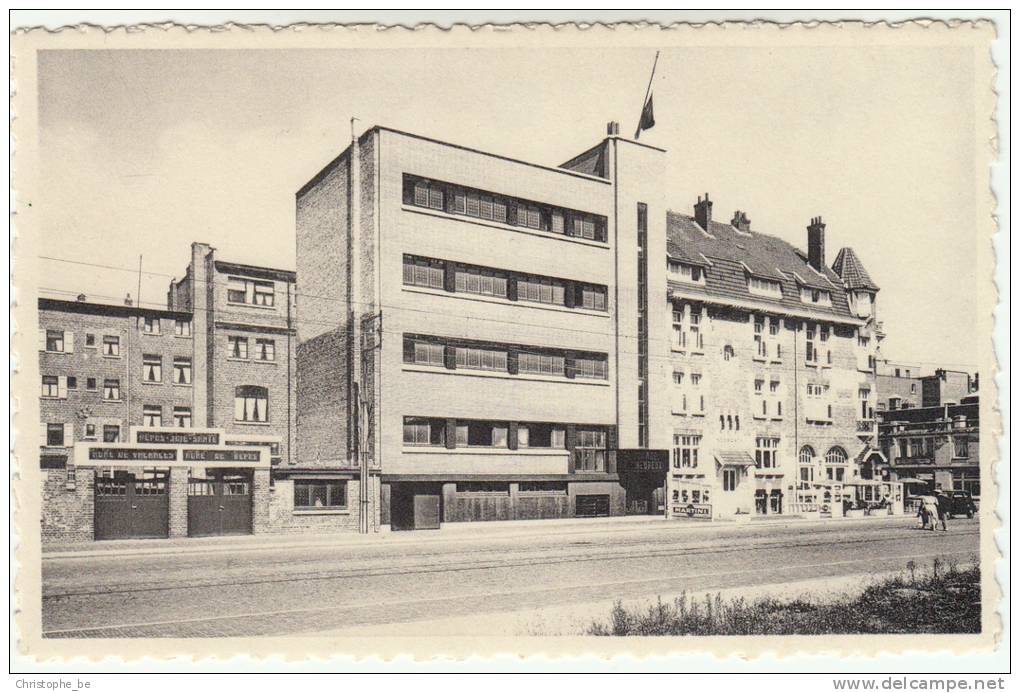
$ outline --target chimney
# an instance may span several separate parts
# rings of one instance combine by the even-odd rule
[[[83,293],[81,293],[77,295],[76,300],[78,302],[87,302],[87,296]]]
[[[811,218],[811,224],[807,227],[808,235],[808,256],[809,264],[817,271],[822,272],[825,265],[825,246],[824,237],[825,226],[821,216]]]
[[[706,191],[703,201],[699,195],[698,201],[694,207],[695,213],[695,219],[700,226],[708,233],[712,215],[712,204]]]
[[[607,124],[607,136],[619,136],[619,123],[616,121],[609,121]]]
[[[132,306],[133,304],[133,300],[130,294],[131,293],[127,293],[125,298],[124,301],[124,305],[127,306]]]
[[[730,224],[742,232],[750,232],[751,228],[751,221],[747,216],[745,212],[737,210]]]

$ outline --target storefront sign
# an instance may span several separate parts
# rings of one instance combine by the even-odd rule
[[[176,450],[157,450],[134,448],[95,448],[89,448],[89,460],[124,461],[145,461],[168,462],[176,461]]]
[[[685,504],[682,503],[678,504],[673,504],[671,510],[673,517],[684,518],[711,519],[712,515],[712,508],[711,504],[695,503],[689,503]]]
[[[218,445],[220,441],[220,433],[202,432],[164,431],[137,431],[136,438],[138,443],[178,445],[198,444],[203,445]]]
[[[664,476],[668,470],[669,460],[669,450],[639,449],[620,449],[616,451],[617,471],[621,474],[639,474],[649,476]]]
[[[219,462],[259,462],[261,458],[258,450],[223,450],[201,449],[186,449],[182,451],[184,461]]]

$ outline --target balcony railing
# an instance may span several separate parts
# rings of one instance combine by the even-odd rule
[[[856,431],[859,433],[870,433],[874,432],[875,428],[875,422],[872,420],[858,420],[856,423]]]

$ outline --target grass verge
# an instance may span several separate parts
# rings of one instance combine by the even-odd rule
[[[720,594],[697,599],[683,593],[671,602],[661,600],[644,609],[627,609],[617,600],[607,621],[593,621],[586,630],[587,635],[605,636],[806,634],[927,633],[978,633],[981,629],[980,571],[978,565],[960,569],[956,563],[935,559],[929,569],[922,570],[911,560],[902,574],[878,581],[856,594],[820,600],[764,597],[749,601],[743,598],[723,599]]]

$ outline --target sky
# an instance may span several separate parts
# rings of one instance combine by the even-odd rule
[[[42,287],[105,301],[136,293],[139,254],[143,257],[142,302],[164,306],[169,277],[183,275],[192,240],[212,243],[222,260],[295,269],[294,192],[349,144],[351,116],[358,131],[379,124],[527,161],[556,166],[602,139],[607,121],[620,120],[623,135],[633,135],[655,53],[645,48],[527,50],[110,50],[42,51],[39,58],[39,151],[44,193],[33,202],[44,228],[40,256],[103,264],[115,270],[44,259]],[[668,150],[666,175],[672,210],[690,213],[698,195],[710,192],[716,218],[727,222],[735,209],[746,210],[754,229],[806,247],[806,226],[814,215],[825,219],[828,264],[842,246],[852,246],[879,287],[878,312],[887,333],[882,352],[887,359],[953,367],[970,367],[987,338],[976,331],[975,143],[972,51],[939,47],[824,47],[792,44],[783,48],[690,47],[662,50],[653,84],[656,125],[640,139]]]

